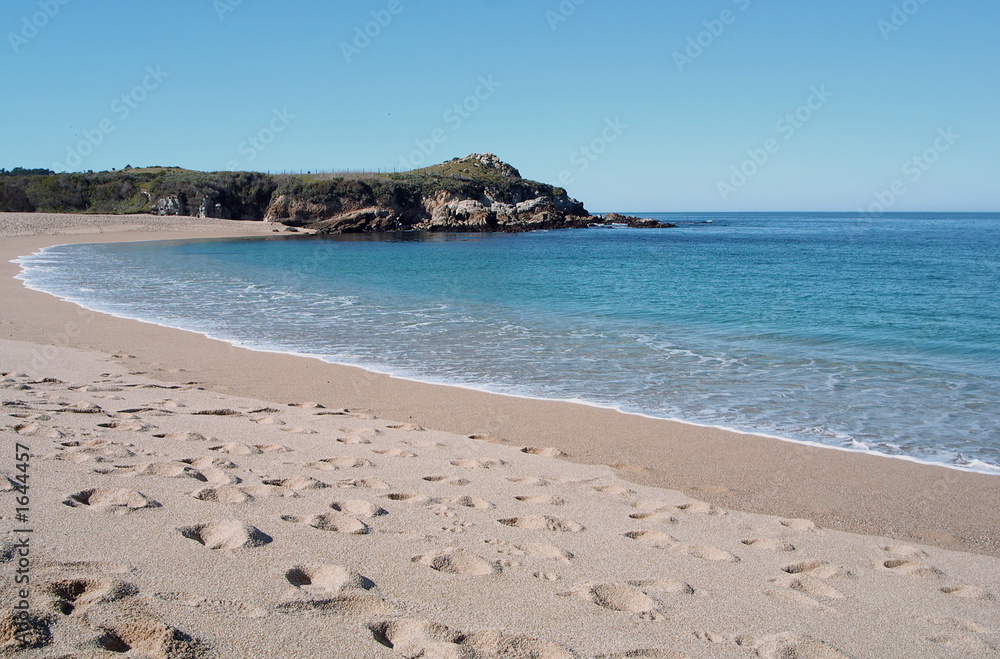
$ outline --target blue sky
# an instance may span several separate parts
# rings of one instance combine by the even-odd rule
[[[176,0],[155,3],[130,0],[5,0],[0,7],[0,85],[0,167],[57,167],[74,171],[171,164],[195,169],[312,170],[398,168],[491,150],[533,179],[563,185],[592,211],[878,210],[1000,211],[1000,39],[1000,4],[993,0],[717,0],[690,2],[655,0],[377,0],[355,1]]]

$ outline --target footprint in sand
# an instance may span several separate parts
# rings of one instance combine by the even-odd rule
[[[205,597],[194,593],[176,592],[156,592],[151,597],[161,601],[197,609],[207,613],[227,615],[235,615],[247,618],[263,618],[268,614],[264,608],[242,601],[224,600]]]
[[[114,653],[127,653],[133,656],[146,656],[155,659],[170,659],[186,657],[194,658],[207,656],[208,648],[203,642],[157,619],[146,616],[130,616],[124,620],[101,628],[102,634],[94,641],[99,648]]]
[[[403,458],[414,458],[418,456],[415,453],[397,448],[390,448],[386,449],[377,449],[373,451],[374,453],[388,457]]]
[[[71,495],[63,501],[64,505],[72,507],[81,507],[93,510],[109,511],[121,515],[144,508],[158,508],[161,504],[134,490],[122,488],[99,488],[85,490]]]
[[[304,599],[297,599],[275,605],[273,610],[279,614],[333,615],[363,617],[369,619],[373,616],[397,613],[397,609],[375,593],[361,589],[349,589],[331,596],[311,597]]]
[[[205,482],[209,479],[198,470],[188,465],[180,462],[161,462],[142,465],[137,465],[133,468],[137,473],[165,478],[193,478]]]
[[[417,448],[433,449],[447,447],[446,443],[435,441],[402,441],[403,444]]]
[[[815,523],[810,520],[804,519],[784,519],[780,521],[781,526],[801,532],[814,533],[820,532],[820,528]]]
[[[499,467],[506,464],[503,460],[490,458],[484,458],[482,459],[462,459],[452,460],[450,464],[457,467],[469,469],[489,469]]]
[[[497,520],[504,525],[519,528],[535,530],[542,530],[560,532],[579,532],[583,531],[585,527],[571,520],[565,520],[549,516],[539,515],[528,515],[530,516],[508,518]]]
[[[270,486],[281,487],[297,491],[329,488],[331,486],[324,482],[305,475],[300,475],[289,478],[264,480],[263,483]]]
[[[480,576],[500,574],[502,570],[499,564],[487,560],[475,554],[459,549],[447,548],[443,550],[414,557],[412,561],[425,565],[439,572],[456,575]]]
[[[209,447],[209,450],[215,451],[223,454],[238,455],[254,455],[264,453],[261,449],[254,446],[250,446],[245,444],[231,443],[224,445]]]
[[[319,530],[351,535],[364,535],[370,533],[371,529],[363,522],[349,515],[335,512],[306,516],[294,516],[288,515],[280,517],[282,520],[293,523],[303,524]]]
[[[808,574],[799,574],[771,581],[789,589],[815,597],[821,597],[831,599],[843,599],[844,595],[839,591],[828,584],[821,578]]]
[[[891,559],[883,563],[884,567],[896,573],[914,577],[925,578],[940,577],[944,575],[942,571],[931,565],[922,562],[906,559]]]
[[[413,505],[417,505],[421,506],[433,503],[430,497],[421,494],[405,493],[392,493],[385,495],[385,498],[393,501],[404,502]]]
[[[371,440],[367,438],[362,437],[355,435],[348,436],[337,438],[337,442],[350,445],[360,445],[371,444]]]
[[[572,553],[555,545],[542,543],[529,543],[522,545],[516,545],[516,548],[526,556],[538,559],[547,560],[556,560],[561,562],[568,563],[576,556]]]
[[[956,586],[947,586],[940,588],[940,592],[951,596],[979,600],[992,600],[994,596],[984,589],[980,587],[969,585],[958,585]]]
[[[100,427],[125,432],[144,432],[155,428],[156,426],[146,425],[136,421],[111,421],[111,422],[96,424]]]
[[[299,589],[315,592],[338,593],[348,590],[369,590],[375,588],[375,583],[359,573],[344,566],[324,564],[309,564],[295,566],[287,571],[285,576],[289,583]]]
[[[729,552],[717,547],[701,545],[681,544],[672,549],[682,555],[707,561],[737,563],[742,561],[739,557]]]
[[[346,479],[333,482],[333,486],[341,489],[352,488],[381,490],[389,489],[390,485],[381,479],[375,478],[365,478],[361,479]]]
[[[541,448],[539,447],[526,447],[521,449],[522,453],[544,457],[556,458],[569,456],[568,454],[558,448],[550,447]]]
[[[981,636],[995,636],[994,630],[980,624],[972,620],[952,617],[947,618],[931,617],[924,617],[919,621],[927,631],[937,632],[931,636],[927,636],[927,640],[936,645],[967,656],[998,656],[1000,652],[1000,647],[986,640]]]
[[[103,409],[95,403],[88,401],[81,401],[65,407],[64,411],[81,414],[101,414],[105,413]]]
[[[609,610],[622,612],[651,614],[660,610],[660,603],[635,586],[615,583],[599,583],[597,584],[583,584],[567,593],[561,593],[562,596],[575,596],[591,602],[596,605]]]
[[[740,542],[747,546],[772,551],[778,551],[791,552],[796,551],[796,547],[792,544],[784,540],[777,538],[755,538],[751,539],[745,539]]]
[[[16,652],[20,651],[48,647],[53,641],[51,628],[53,621],[52,616],[28,613],[15,619],[13,610],[5,609],[0,614],[0,650]]]
[[[914,560],[920,560],[928,558],[928,554],[920,548],[907,545],[894,545],[883,547],[883,550],[888,553],[897,556]]]
[[[273,540],[270,536],[253,526],[238,520],[225,520],[181,528],[179,530],[184,537],[195,541],[212,550],[229,550],[258,547],[268,544]]]
[[[723,516],[728,514],[727,511],[706,502],[696,501],[675,506],[677,509],[687,513],[698,514],[713,516]]]
[[[237,464],[229,460],[222,458],[218,458],[210,456],[200,456],[198,457],[181,459],[179,462],[189,465],[197,469],[206,469],[210,468],[225,469],[232,469],[237,467]]]
[[[624,534],[625,537],[642,542],[654,547],[663,548],[671,548],[680,544],[680,541],[669,535],[660,531],[654,531],[643,530],[629,532]]]
[[[44,426],[35,422],[23,424],[18,424],[14,426],[14,431],[23,436],[36,437],[50,439],[60,439],[67,435],[56,428]]]
[[[552,484],[552,482],[546,478],[536,477],[510,477],[506,480],[517,484],[533,486],[548,486]]]
[[[255,448],[259,449],[262,453],[288,453],[293,450],[286,446],[278,444],[255,444]]]
[[[186,432],[166,433],[154,434],[153,437],[161,439],[165,439],[175,441],[183,441],[187,442],[198,441],[210,441],[209,438],[199,433],[191,431]]]
[[[679,524],[680,520],[665,510],[659,511],[645,511],[633,513],[628,516],[633,519],[656,523]]]
[[[439,475],[432,475],[430,476],[425,476],[422,480],[430,482],[446,484],[448,485],[463,486],[469,485],[472,482],[463,478]]]
[[[627,497],[635,494],[634,491],[622,486],[613,484],[609,485],[598,485],[593,488],[596,491],[605,494],[622,497]]]
[[[434,498],[433,501],[437,503],[458,505],[458,506],[483,510],[489,510],[495,508],[494,504],[481,498],[467,495],[468,496],[446,497]]]
[[[365,459],[353,457],[342,456],[338,457],[322,459],[313,464],[329,465],[334,468],[350,468],[371,467],[375,465],[370,461]]]
[[[627,582],[629,585],[638,587],[648,594],[663,595],[694,595],[696,592],[692,586],[685,582],[677,580],[665,578],[655,578],[657,579],[636,580]]]
[[[788,632],[757,638],[741,638],[736,641],[739,645],[753,649],[760,659],[785,659],[791,657],[803,657],[811,659],[850,659],[850,657],[828,643],[806,636]]]
[[[519,636],[497,631],[463,632],[438,623],[414,619],[394,619],[368,625],[375,641],[408,658],[425,657],[429,659],[436,657],[443,659],[496,659],[503,656],[512,659],[577,659],[578,655],[564,646],[526,636]]]
[[[387,515],[387,511],[379,506],[369,501],[363,500],[346,500],[342,501],[336,501],[330,504],[330,507],[336,511],[362,518],[369,518]]]
[[[828,579],[844,575],[844,570],[829,563],[816,560],[808,560],[788,565],[782,568],[784,572],[794,575],[805,574],[822,579]]]
[[[401,424],[397,425],[390,425],[386,427],[389,429],[393,429],[405,431],[410,432],[415,432],[424,431],[425,429],[419,425],[411,424]]]
[[[518,501],[525,503],[538,505],[561,506],[566,504],[566,500],[556,496],[536,495],[522,495],[513,497]]]
[[[239,488],[228,485],[221,485],[223,486],[202,488],[191,493],[191,496],[199,500],[212,503],[231,504],[238,504],[252,501],[253,497],[246,492]]]
[[[43,591],[52,597],[52,606],[63,615],[83,614],[91,606],[119,600],[139,594],[139,588],[132,584],[115,580],[77,578],[55,581],[47,584],[43,587]]]
[[[317,402],[313,401],[308,401],[300,403],[289,403],[288,406],[291,407],[297,407],[306,410],[325,409],[325,406]]]
[[[299,498],[303,496],[297,491],[286,488],[260,484],[262,485],[250,485],[239,488],[254,499],[281,498]]]
[[[262,425],[267,425],[284,426],[286,422],[273,416],[263,416],[265,417],[256,418],[252,419],[253,422]]]

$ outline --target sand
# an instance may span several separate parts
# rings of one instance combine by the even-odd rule
[[[104,316],[23,288],[9,259],[55,243],[261,234],[274,231],[265,225],[179,218],[109,218],[0,214],[0,430],[8,455],[0,463],[0,473],[16,478],[15,446],[29,447],[31,534],[11,534],[18,493],[12,483],[0,495],[6,542],[0,552],[3,600],[0,653],[26,657],[522,657],[989,657],[1000,653],[999,478],[556,403],[540,402],[407,382],[307,359],[240,350],[190,333]],[[18,540],[30,535],[30,639],[37,647],[17,650],[9,611],[17,602]]]

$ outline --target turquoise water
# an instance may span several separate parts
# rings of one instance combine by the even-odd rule
[[[248,347],[306,354],[411,378],[535,397],[578,400],[640,413],[1000,473],[1000,215],[890,215],[877,220],[830,214],[653,215],[681,226],[661,231],[598,228],[511,235],[397,235],[385,237],[296,238],[58,246],[21,260],[26,284],[100,311],[196,331]]]

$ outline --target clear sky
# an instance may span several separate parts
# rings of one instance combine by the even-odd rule
[[[708,0],[172,0],[163,3],[128,0],[4,0],[0,5],[0,167],[45,167],[75,171],[169,164],[202,170],[272,170],[404,169],[477,152],[494,152],[530,178],[563,185],[592,211],[858,210],[882,202],[888,210],[1000,211],[1000,4],[995,0]]]

